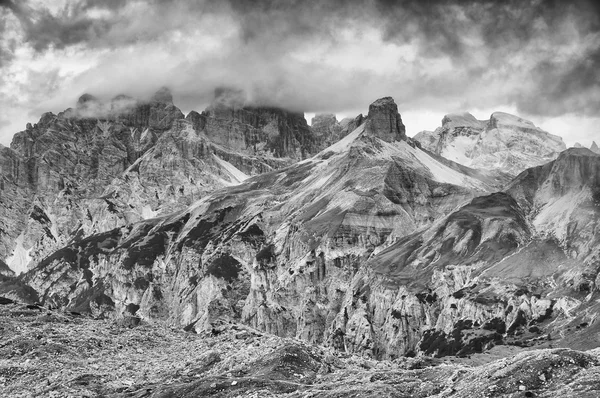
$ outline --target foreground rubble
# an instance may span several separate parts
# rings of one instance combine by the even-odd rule
[[[201,335],[154,324],[146,324],[133,317],[118,321],[94,319],[75,314],[54,312],[38,307],[9,303],[0,305],[0,396],[5,397],[180,397],[191,396],[214,397],[542,397],[566,396],[593,397],[600,395],[600,350],[583,352],[566,349],[551,349],[524,351],[508,357],[491,361],[491,355],[468,359],[401,358],[393,361],[381,361],[337,352],[291,339],[286,339],[262,333],[242,325],[224,324],[215,327],[210,334]]]

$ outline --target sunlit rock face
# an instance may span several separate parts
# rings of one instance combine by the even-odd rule
[[[286,168],[249,178],[241,184],[220,190],[171,215],[150,219],[86,238],[58,250],[21,278],[42,295],[48,305],[89,311],[97,315],[134,313],[149,320],[163,320],[197,331],[209,329],[219,320],[233,319],[281,336],[293,336],[351,351],[362,351],[378,356],[385,354],[369,344],[384,337],[378,330],[365,337],[372,313],[355,291],[371,288],[357,285],[369,258],[422,229],[493,188],[489,179],[461,172],[457,165],[447,165],[404,140],[384,141],[367,129],[368,120],[340,141],[311,158]]]
[[[2,213],[0,224],[0,255],[14,270],[21,272],[55,250],[74,240],[120,226],[181,209],[216,189],[239,183],[250,176],[282,168],[296,160],[318,152],[323,144],[317,144],[302,115],[275,108],[247,108],[237,111],[238,103],[219,91],[214,104],[201,114],[192,110],[186,117],[173,103],[173,98],[168,89],[164,88],[144,102],[121,94],[106,103],[89,94],[81,95],[75,108],[57,114],[45,113],[38,123],[15,135],[10,148],[2,148],[0,155],[0,168],[3,178],[0,188],[0,209]],[[321,141],[326,142],[330,137],[321,137]]]
[[[396,104],[391,97],[384,97],[373,102],[369,107],[369,111],[367,119],[366,133],[377,137],[386,142],[390,142],[406,140],[405,127],[403,123]]]
[[[385,356],[403,355],[415,352],[437,355],[466,355],[500,344],[527,344],[553,336],[566,339],[579,347],[593,348],[586,326],[593,322],[597,305],[595,298],[600,268],[598,261],[600,255],[598,229],[600,197],[600,157],[585,149],[568,149],[553,162],[522,172],[504,192],[476,198],[460,209],[438,220],[428,229],[405,237],[370,258],[354,278],[354,295],[360,295],[361,300],[345,303],[344,312],[349,318],[358,317],[353,323],[354,343]],[[340,334],[347,336],[344,319],[340,318]],[[577,333],[578,337],[566,336],[567,329]],[[380,339],[373,338],[373,330],[380,332]]]
[[[433,132],[424,131],[414,137],[424,148],[441,156],[472,168],[488,170],[500,170],[514,176],[527,168],[546,163],[556,158],[561,151],[565,150],[566,146],[560,137],[548,133],[538,128],[531,122],[513,115],[501,112],[494,112],[488,121],[477,120],[473,115],[466,113],[446,115],[442,121],[442,126]]]
[[[210,140],[216,144],[244,154],[293,159],[297,160],[305,158],[317,152],[321,149],[305,119],[302,112],[291,112],[277,108],[248,105],[244,93],[238,90],[221,88],[216,90],[214,101],[202,114],[204,126],[203,131]]]
[[[270,164],[273,155],[249,157],[247,148],[228,150],[208,139],[209,113],[197,114],[177,122],[109,186],[116,191],[105,197],[121,219],[110,227],[70,240],[36,262],[29,271],[0,285],[0,290],[13,297],[37,297],[44,305],[108,317],[137,316],[151,322],[162,321],[196,332],[211,331],[217,323],[236,321],[276,335],[296,338],[378,358],[393,358],[404,355],[469,355],[502,344],[523,346],[551,338],[567,345],[592,347],[594,327],[597,310],[596,295],[599,276],[600,156],[587,149],[569,149],[547,164],[527,169],[507,184],[495,173],[472,170],[421,148],[403,135],[397,108],[391,99],[381,99],[371,106],[369,116],[354,118],[355,130],[314,156],[284,167]],[[192,198],[186,194],[221,180],[223,187]],[[144,204],[142,215],[124,215],[138,204]],[[492,130],[504,128],[507,122],[501,115]],[[44,213],[35,210],[34,216],[48,225]],[[261,172],[253,177],[242,171],[253,168]],[[323,125],[334,126],[333,120],[324,118]],[[168,181],[182,181],[171,189]],[[450,118],[446,124],[465,122]]]

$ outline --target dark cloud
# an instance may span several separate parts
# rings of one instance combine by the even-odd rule
[[[215,87],[227,84],[244,88],[254,102],[283,106],[295,109],[338,111],[363,107],[376,97],[391,94],[406,107],[441,107],[452,101],[463,106],[512,102],[526,113],[543,115],[573,112],[595,115],[600,107],[598,92],[600,37],[600,10],[593,0],[560,1],[556,0],[499,1],[495,0],[396,0],[345,1],[291,0],[208,0],[200,2],[184,2],[173,0],[147,0],[144,8],[125,0],[68,2],[57,11],[34,7],[30,2],[0,0],[0,14],[9,12],[17,18],[23,33],[23,41],[39,52],[79,45],[87,49],[102,48],[117,52],[122,48],[148,46],[148,50],[166,54],[177,50],[166,37],[176,33],[190,38],[212,18],[228,17],[237,29],[233,38],[223,32],[220,55],[208,54],[202,46],[194,47],[193,42],[183,53],[173,53],[182,61],[168,64],[151,59],[142,64],[138,53],[127,58],[107,58],[94,69],[81,74],[75,81],[78,87],[86,86],[109,97],[121,93],[149,92],[162,85],[169,85],[186,107],[197,107],[210,101]],[[407,61],[394,73],[363,68],[359,52],[353,68],[345,69],[319,59],[297,60],[294,53],[320,46],[333,49],[344,44],[344,31],[361,32],[368,28],[377,29],[386,43],[413,46],[417,59]],[[10,61],[14,48],[0,46],[0,67]],[[451,62],[451,69],[437,70],[436,62]],[[563,54],[556,53],[570,46],[580,49]],[[143,69],[145,73],[135,73],[129,69]]]
[[[27,1],[13,2],[9,0],[5,3],[21,24],[24,34],[24,40],[33,46],[36,51],[42,51],[47,49],[51,46],[57,49],[61,49],[74,44],[84,43],[92,45],[101,40],[110,30],[113,25],[119,23],[119,18],[114,16],[96,18],[90,17],[87,13],[94,7],[101,9],[118,9],[124,5],[124,1],[110,1],[106,3],[95,1],[69,2],[57,13],[52,13],[48,8],[34,8]]]
[[[0,63],[0,68],[12,60],[14,51],[14,43],[8,42],[1,39],[5,35],[5,31],[7,30],[8,21],[7,19],[8,15],[11,11],[12,3],[8,0],[0,0]]]
[[[540,63],[534,68],[531,78],[533,82],[534,92],[521,92],[516,95],[516,102],[519,110],[525,112],[536,115],[544,115],[551,114],[558,115],[570,112],[587,115],[600,115],[600,42],[596,48],[583,54],[580,58],[562,60],[548,60]]]

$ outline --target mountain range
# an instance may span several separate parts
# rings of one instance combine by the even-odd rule
[[[444,157],[464,165],[478,169],[493,170],[501,170],[514,176],[528,168],[540,165],[556,158],[566,147],[561,137],[546,132],[535,126],[532,122],[513,115],[502,112],[495,112],[491,115],[489,120],[478,120],[471,113],[449,114],[442,119],[442,126],[433,131],[422,131],[414,137],[424,148]]]
[[[201,334],[233,322],[275,335],[382,360],[411,356],[467,356],[499,347],[545,347],[551,345],[590,350],[598,345],[597,296],[600,267],[600,155],[587,148],[566,148],[561,138],[543,131],[527,120],[498,111],[482,122],[467,113],[447,115],[438,129],[409,138],[394,100],[388,96],[372,102],[367,115],[339,121],[332,115],[317,115],[309,126],[301,113],[246,104],[243,93],[232,89],[217,89],[213,103],[204,112],[185,115],[173,104],[170,92],[163,88],[146,102],[120,95],[106,104],[90,95],[81,96],[75,109],[43,115],[38,123],[15,135],[10,148],[0,147],[0,295],[6,299],[108,319],[132,318],[167,324]]]

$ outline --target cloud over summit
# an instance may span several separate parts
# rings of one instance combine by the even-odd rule
[[[0,104],[14,110],[26,108],[33,113],[68,107],[85,91],[107,99],[121,93],[146,97],[165,84],[172,89],[177,104],[186,110],[203,108],[212,98],[215,87],[225,85],[243,88],[252,102],[312,112],[349,112],[365,109],[374,98],[393,95],[402,112],[425,110],[442,112],[508,106],[528,116],[551,117],[574,113],[597,118],[600,107],[600,12],[595,2],[586,0],[568,1],[391,1],[241,0],[189,2],[170,0],[127,1],[123,0],[54,2],[4,0],[0,2]],[[35,82],[53,81],[40,89]]]

